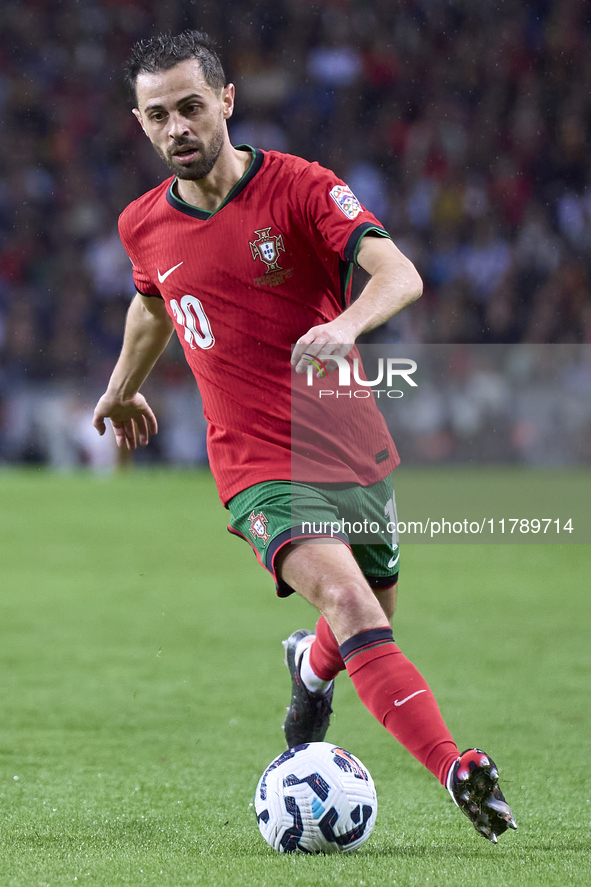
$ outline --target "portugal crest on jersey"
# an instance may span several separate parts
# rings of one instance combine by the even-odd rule
[[[258,238],[255,242],[249,242],[253,260],[259,259],[264,262],[267,267],[265,273],[268,274],[278,270],[282,270],[278,263],[279,252],[285,252],[282,234],[274,236],[270,235],[271,227],[254,231]]]
[[[261,510],[257,515],[253,510],[249,516],[250,524],[250,532],[254,539],[259,538],[265,545],[270,538],[270,534],[267,531],[266,526],[268,522],[268,519]]]

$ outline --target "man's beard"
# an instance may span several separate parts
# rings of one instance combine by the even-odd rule
[[[196,143],[190,140],[183,140],[178,142],[172,147],[171,152],[165,153],[155,146],[155,150],[167,166],[180,180],[201,180],[210,173],[218,159],[224,145],[225,133],[223,125],[221,122],[219,127],[213,135],[209,145],[205,146],[201,143]],[[184,148],[191,148],[199,150],[200,154],[197,158],[188,164],[181,164],[175,160],[174,152]]]

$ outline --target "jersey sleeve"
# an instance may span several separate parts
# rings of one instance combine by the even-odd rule
[[[133,249],[132,238],[128,230],[126,215],[124,211],[119,218],[119,233],[122,244],[132,264],[132,270],[135,287],[138,293],[143,296],[150,297],[162,297],[160,292],[149,276],[143,269],[136,256]]]
[[[316,163],[311,163],[298,182],[299,199],[303,205],[307,224],[312,234],[318,236],[327,247],[338,254],[342,260],[351,263],[356,262],[357,254],[363,236],[369,233],[390,238],[388,233],[378,219],[359,202],[349,187],[333,173]]]

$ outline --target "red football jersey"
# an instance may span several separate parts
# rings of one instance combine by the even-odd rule
[[[271,480],[373,484],[387,475],[400,461],[392,440],[373,399],[319,398],[319,383],[309,386],[305,375],[297,376],[289,364],[293,345],[310,327],[336,319],[350,301],[350,272],[361,238],[368,232],[388,236],[376,218],[358,203],[346,185],[329,170],[290,155],[252,150],[251,166],[214,213],[189,205],[175,195],[173,177],[129,205],[120,216],[120,236],[133,265],[134,280],[140,295],[163,297],[201,393],[208,426],[208,450],[211,468],[223,503],[254,483]],[[292,415],[292,391],[297,391],[297,408]]]

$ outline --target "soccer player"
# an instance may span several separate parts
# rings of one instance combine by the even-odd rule
[[[155,415],[139,390],[175,329],[201,392],[208,429],[208,454],[220,497],[231,513],[230,530],[250,541],[261,563],[274,574],[279,596],[297,592],[321,611],[315,634],[298,630],[285,642],[287,663],[292,677],[292,699],[284,726],[288,746],[323,739],[328,728],[334,677],[346,668],[362,701],[387,730],[438,778],[482,835],[492,841],[516,822],[501,792],[495,763],[478,748],[459,754],[427,683],[394,643],[390,622],[394,611],[399,558],[396,538],[358,545],[343,532],[328,540],[327,523],[358,513],[377,521],[395,513],[391,476],[399,457],[373,399],[351,402],[331,421],[294,431],[291,408],[294,391],[312,416],[319,414],[312,387],[301,385],[311,364],[326,372],[326,359],[351,360],[358,336],[378,326],[420,296],[423,285],[413,265],[395,246],[380,223],[332,172],[293,156],[230,144],[227,128],[236,95],[206,34],[190,30],[175,37],[158,36],[135,45],[126,71],[134,99],[134,116],[173,176],[129,205],[120,217],[120,236],[132,263],[137,292],[127,316],[123,346],[106,391],[97,404],[93,423],[101,435],[109,417],[119,446],[133,449],[158,431]],[[358,299],[350,305],[349,267],[356,261],[371,277]],[[315,517],[311,527],[298,519],[308,508]]]

